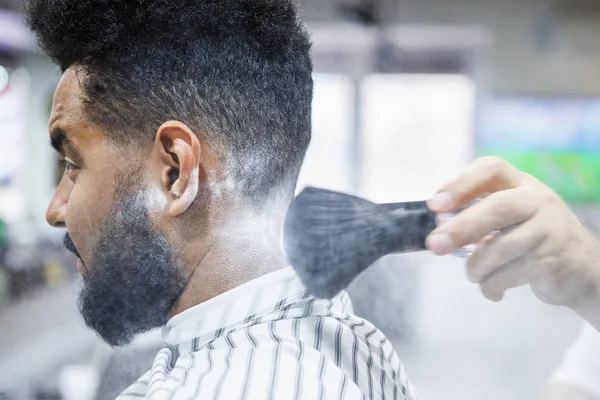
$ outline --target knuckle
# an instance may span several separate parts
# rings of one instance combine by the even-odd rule
[[[448,226],[444,228],[444,233],[448,235],[452,244],[461,247],[465,245],[470,244],[469,239],[474,228],[469,222],[456,217],[455,216],[456,220],[447,222]]]
[[[476,284],[481,284],[484,278],[484,276],[480,271],[480,270],[477,266],[470,263],[467,264],[466,274],[469,281]]]
[[[539,180],[536,177],[529,173],[523,172],[521,172],[521,173],[523,177],[523,183],[526,184],[540,184]]]
[[[540,188],[532,182],[525,182],[525,183],[521,185],[519,189],[519,193],[520,197],[531,198],[538,198],[540,194]]]
[[[499,175],[507,171],[510,165],[504,160],[498,157],[494,156],[484,156],[479,159],[479,167],[486,169],[494,175]]]
[[[555,191],[550,188],[545,184],[541,182],[534,177],[525,173],[524,175],[528,175],[532,179],[526,179],[520,188],[521,196],[535,199],[538,202],[543,204],[552,203],[563,203],[562,199]]]
[[[490,266],[488,262],[489,260],[489,251],[484,247],[480,247],[471,255],[467,261],[466,266],[466,274],[469,281],[476,284],[480,284],[483,282],[490,272]]]
[[[509,264],[515,267],[519,266],[519,262],[518,260],[522,257],[526,256],[526,248],[522,244],[524,243],[518,243],[516,239],[506,238],[497,244],[495,250],[497,254],[501,255],[503,262],[502,267]]]
[[[519,203],[515,201],[511,198],[507,198],[502,192],[491,194],[489,199],[493,201],[493,208],[495,216],[501,221],[505,219],[519,214],[520,208]]]
[[[545,203],[552,205],[557,205],[562,203],[562,200],[558,194],[552,190],[548,188],[546,188],[543,192],[541,196],[542,201]]]

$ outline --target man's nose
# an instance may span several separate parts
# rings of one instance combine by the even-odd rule
[[[60,228],[66,226],[65,220],[67,204],[70,196],[73,184],[66,174],[64,175],[60,182],[58,187],[48,207],[46,214],[46,219],[49,225]]]

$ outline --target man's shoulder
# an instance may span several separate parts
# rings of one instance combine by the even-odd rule
[[[235,348],[204,348],[188,354],[180,356],[174,367],[167,373],[163,375],[159,373],[152,377],[152,371],[141,378],[141,384],[129,388],[116,400],[130,400],[143,398],[155,400],[168,399],[176,400],[205,398],[214,399],[238,399],[261,400],[267,398],[290,399],[338,398],[343,385],[344,399],[361,399],[363,394],[348,375],[315,349],[301,344],[282,343],[273,347]]]
[[[392,346],[382,333],[369,323],[351,314],[340,314],[258,322],[240,325],[227,331],[220,331],[207,341],[195,340],[189,350],[157,356],[157,362],[149,376],[146,399],[194,399],[199,398],[222,399],[262,399],[266,398],[289,399],[360,399],[365,396],[373,399],[386,398],[404,399],[411,398],[406,379],[398,358]],[[165,366],[165,359],[173,360],[173,365]],[[134,397],[121,397],[117,400],[133,400]]]

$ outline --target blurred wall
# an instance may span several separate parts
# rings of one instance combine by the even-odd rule
[[[491,32],[494,43],[490,65],[491,89],[497,92],[508,92],[525,94],[576,95],[600,95],[600,3],[588,0],[382,0],[384,18],[386,22],[410,24],[481,25]],[[341,19],[340,14],[335,9],[340,0],[299,0],[307,20],[318,22]]]
[[[27,125],[27,155],[25,177],[25,181],[23,185],[23,192],[29,203],[28,223],[24,227],[23,232],[19,232],[22,241],[35,239],[30,237],[32,232],[46,231],[55,232],[45,223],[45,211],[54,192],[56,182],[57,158],[55,153],[49,149],[48,123],[53,93],[60,76],[58,69],[49,63],[47,59],[39,54],[29,53],[23,53],[20,64],[27,69],[31,77],[29,112],[29,117]]]

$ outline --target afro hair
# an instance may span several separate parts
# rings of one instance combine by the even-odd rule
[[[122,143],[150,143],[160,125],[171,118],[187,124],[226,158],[234,178],[246,195],[259,200],[281,184],[292,189],[310,140],[312,88],[312,66],[310,58],[310,40],[291,0],[23,0],[22,7],[27,23],[36,35],[41,49],[64,70],[76,66],[85,72],[81,77],[86,115],[91,122],[105,129],[110,138]]]

